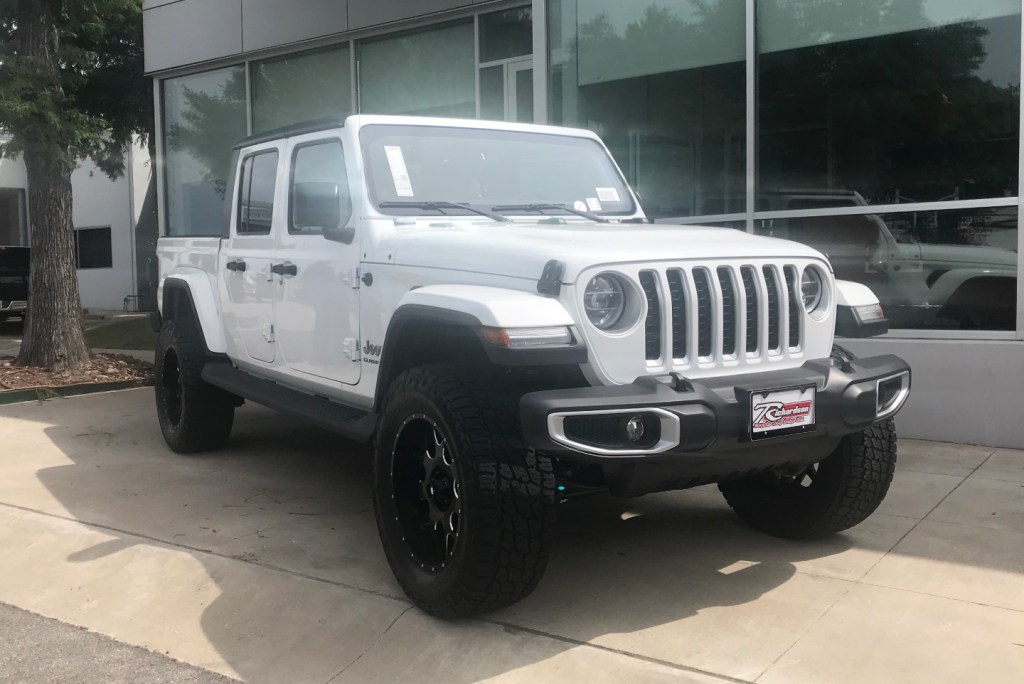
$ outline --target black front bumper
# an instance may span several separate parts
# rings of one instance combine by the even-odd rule
[[[676,488],[740,477],[762,470],[817,462],[833,451],[843,436],[863,430],[886,418],[877,417],[877,381],[905,374],[909,389],[909,365],[897,356],[887,355],[847,361],[828,359],[809,361],[799,368],[691,381],[683,378],[640,378],[628,386],[592,387],[536,392],[524,395],[519,406],[527,445],[567,462],[602,464],[609,479],[636,480],[638,472],[652,481],[625,488],[631,493]],[[552,436],[549,419],[553,414],[597,414],[627,409],[638,413],[656,408],[678,419],[678,442],[655,453],[617,453],[615,448],[601,449],[568,445]],[[750,434],[751,396],[754,391],[809,386],[816,387],[815,422],[812,431],[753,441]]]

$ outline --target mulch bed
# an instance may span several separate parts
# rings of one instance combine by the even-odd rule
[[[104,354],[94,354],[91,362],[82,368],[71,371],[54,372],[41,369],[14,365],[14,357],[0,357],[0,393],[25,390],[58,388],[67,386],[126,384],[135,383],[139,385],[151,383],[153,368],[151,364],[126,355]]]

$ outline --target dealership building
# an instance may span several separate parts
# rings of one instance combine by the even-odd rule
[[[232,144],[242,137],[301,121],[361,112],[493,119],[584,127],[600,133],[651,217],[659,222],[721,226],[723,242],[733,229],[805,242],[830,255],[837,277],[867,284],[879,295],[893,326],[885,337],[848,343],[859,354],[896,353],[914,367],[915,391],[898,422],[904,436],[1024,448],[1024,279],[1020,271],[1022,0],[862,0],[526,0],[146,0],[144,13],[146,62],[158,103],[158,187],[162,235],[187,236],[219,234]]]

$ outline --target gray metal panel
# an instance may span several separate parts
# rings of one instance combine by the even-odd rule
[[[278,0],[242,0],[242,24],[243,48],[247,52],[340,33],[348,30],[348,0],[291,0],[285,3]]]
[[[351,29],[363,28],[385,23],[473,5],[472,0],[391,0],[386,2],[381,0],[349,0],[349,24]]]
[[[178,2],[181,0],[144,0],[143,7],[144,11],[163,5],[169,4],[173,2]]]
[[[241,53],[242,47],[241,0],[182,0],[178,2],[153,7],[144,12],[145,70],[151,72]]]
[[[1021,419],[1021,388],[1024,383],[1024,342],[1014,341],[911,339],[886,338],[854,340],[840,338],[836,341],[860,356],[895,354],[905,359],[912,368],[912,391],[906,405],[896,418],[898,433],[901,437],[1024,449],[1024,423]]]

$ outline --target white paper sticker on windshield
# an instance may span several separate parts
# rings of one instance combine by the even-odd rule
[[[587,204],[580,200],[576,200],[573,205],[574,209],[578,211],[587,211]]]
[[[605,202],[620,202],[620,198],[617,189],[613,187],[607,188],[598,187],[596,190],[597,195],[600,201]]]
[[[600,202],[598,198],[587,198],[587,206],[590,211],[601,211],[602,207]]]
[[[413,197],[414,193],[408,173],[401,147],[397,146],[385,146],[385,151],[393,180],[397,196],[402,197]]]

